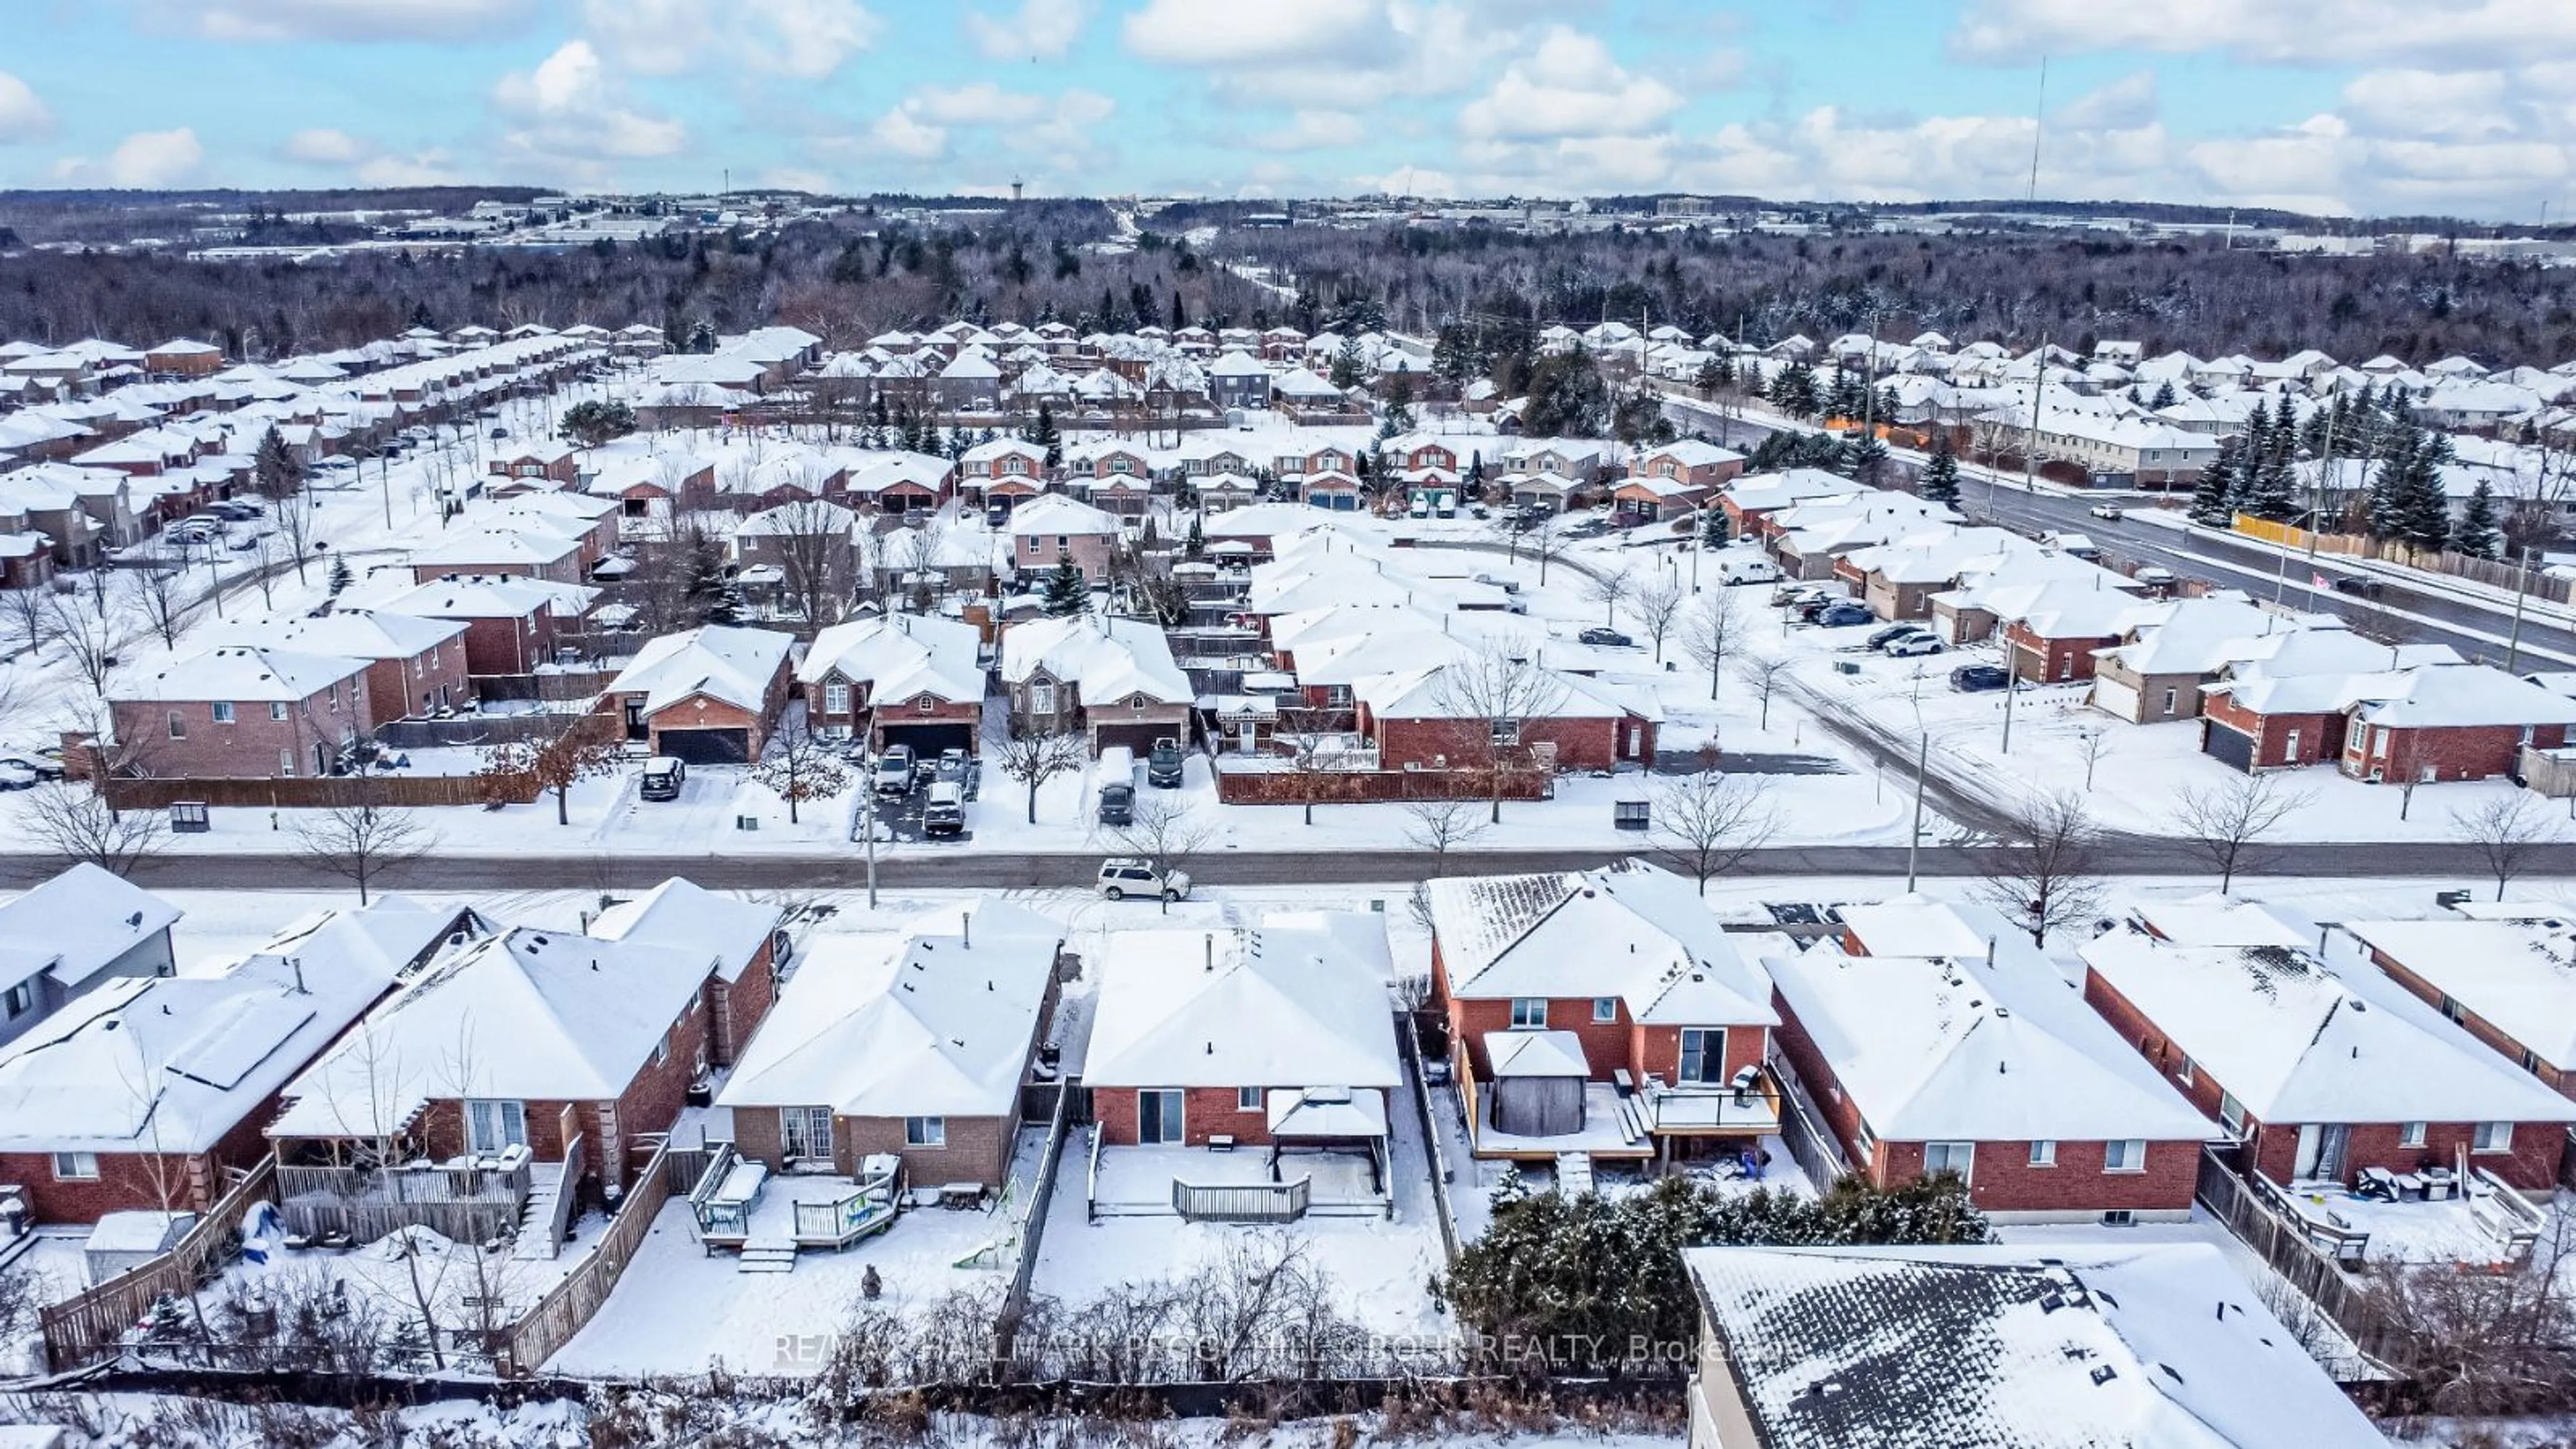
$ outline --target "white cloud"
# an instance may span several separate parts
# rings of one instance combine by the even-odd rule
[[[762,0],[757,4],[722,6],[703,0],[583,0],[581,15],[584,37],[624,72],[643,75],[679,75],[712,66],[737,65],[757,72],[812,80],[829,75],[876,40],[881,22],[858,0]]]
[[[1490,91],[1460,112],[1461,129],[1472,139],[1551,140],[1570,137],[1635,136],[1651,132],[1684,103],[1682,96],[1659,80],[1635,76],[1620,66],[1599,38],[1553,26],[1530,54],[1507,65]]]
[[[336,129],[315,128],[297,131],[287,141],[284,152],[292,160],[315,165],[352,165],[367,158],[374,150],[373,145]]]
[[[1368,124],[1360,117],[1347,112],[1299,110],[1294,114],[1289,124],[1254,136],[1250,143],[1261,149],[1273,151],[1299,151],[1357,146],[1365,142],[1370,134]]]
[[[871,139],[881,148],[897,156],[913,160],[929,160],[944,154],[947,142],[946,128],[923,123],[900,105],[881,116],[870,128]]]
[[[832,178],[818,171],[792,167],[776,167],[761,173],[761,185],[765,187],[821,194],[827,194],[839,190]]]
[[[372,187],[410,187],[460,184],[467,179],[454,165],[446,151],[434,149],[409,156],[382,153],[369,157],[358,164],[352,173],[359,184]]]
[[[588,41],[566,42],[531,72],[507,74],[494,88],[494,105],[518,127],[506,139],[515,150],[531,156],[555,156],[579,159],[643,158],[673,155],[686,145],[686,131],[679,123],[633,108]]]
[[[180,21],[209,39],[262,42],[331,41],[454,41],[498,31],[520,23],[536,12],[535,0],[154,0],[154,9],[166,20]]]
[[[2048,114],[2048,121],[2053,125],[2079,129],[2128,129],[2154,123],[2159,113],[2157,77],[2152,70],[2143,70],[2096,88]]]
[[[1386,0],[1229,0],[1222,4],[1201,0],[1149,0],[1123,24],[1127,49],[1146,59],[1169,64],[1216,66],[1263,65],[1338,60],[1363,62],[1394,41]]]
[[[67,158],[55,166],[55,173],[60,179],[125,188],[162,189],[174,187],[193,178],[203,162],[203,149],[191,129],[184,127],[166,131],[138,132],[128,135],[101,164],[82,158]]]
[[[1972,0],[1948,40],[1952,55],[1969,60],[2018,63],[2044,56],[2112,51],[2221,55],[2242,63],[2303,66],[2395,63],[2445,69],[2508,65],[2529,57],[2576,55],[2576,7],[2559,0],[2125,0],[2114,6],[2095,0]]]
[[[1016,92],[982,81],[954,87],[920,87],[874,122],[868,136],[881,151],[918,162],[949,156],[956,132],[965,131],[1012,155],[1062,169],[1098,161],[1103,153],[1092,132],[1115,112],[1115,101],[1096,93],[1075,88],[1053,95]]]
[[[0,144],[23,141],[50,134],[55,120],[49,110],[29,86],[15,75],[0,70]]]
[[[1088,0],[1023,0],[1016,13],[999,19],[979,10],[969,10],[965,17],[966,31],[979,53],[989,60],[1058,60],[1069,51],[1088,17]]]

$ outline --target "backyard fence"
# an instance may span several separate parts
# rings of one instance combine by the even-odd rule
[[[43,1309],[40,1317],[49,1371],[62,1373],[113,1358],[122,1337],[144,1320],[163,1297],[189,1294],[224,1265],[216,1259],[236,1248],[239,1225],[251,1206],[274,1197],[276,1158],[267,1156],[209,1210],[168,1251],[63,1302]]]
[[[586,1258],[503,1333],[494,1357],[495,1371],[504,1377],[530,1377],[585,1326],[609,1297],[650,1230],[655,1218],[672,1193],[665,1163],[666,1147],[657,1146],[651,1159],[631,1178],[631,1186],[608,1226]]]
[[[2331,1352],[2319,1356],[2337,1378],[2347,1380],[2385,1371],[2375,1360],[2388,1332],[2378,1301],[2329,1254],[2316,1246],[2309,1225],[2291,1222],[2281,1211],[2263,1202],[2256,1188],[2213,1153],[2204,1151],[2199,1166],[2196,1196],[2241,1241],[2256,1252],[2283,1281],[2315,1307],[2353,1347],[2360,1361],[2338,1363]]]

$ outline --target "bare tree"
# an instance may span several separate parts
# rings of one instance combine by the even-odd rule
[[[1303,824],[1313,824],[1313,812],[1325,777],[1343,772],[1344,738],[1335,729],[1350,712],[1305,704],[1282,704],[1271,740],[1278,747],[1289,771],[1299,781]]]
[[[299,493],[275,501],[273,514],[278,531],[293,562],[299,583],[305,582],[307,561],[316,546],[311,536],[315,512],[309,495]]]
[[[2496,796],[2483,805],[2451,811],[2452,818],[2470,847],[2496,881],[2498,902],[2502,900],[2510,880],[2524,871],[2543,847],[2558,838],[2558,825],[2535,804],[2536,797],[2518,788],[2509,794]]]
[[[1183,802],[1149,798],[1136,804],[1131,823],[1113,829],[1113,837],[1122,853],[1136,857],[1152,868],[1157,878],[1167,880],[1207,843],[1213,833],[1212,827],[1192,813]],[[1161,907],[1166,914],[1176,895],[1168,886],[1161,897]]]
[[[1519,543],[1539,564],[1538,585],[1545,586],[1550,563],[1564,557],[1570,545],[1563,512],[1552,508],[1539,515],[1525,533],[1518,535]]]
[[[2501,1272],[2464,1272],[2450,1262],[2385,1267],[2371,1275],[2370,1306],[2383,1329],[2372,1350],[2413,1388],[2426,1409],[2438,1414],[2472,1416],[2563,1412],[2571,1404],[2564,1345],[2576,1337],[2576,1301],[2567,1293],[2562,1268],[2576,1249],[2576,1228],[2564,1203],[2549,1209],[2549,1220],[2525,1263]]]
[[[424,858],[436,846],[436,833],[417,819],[414,812],[385,805],[363,790],[356,802],[319,809],[298,821],[292,828],[299,856],[312,866],[351,881],[357,889],[361,907],[369,903],[371,888],[386,876],[396,874]]]
[[[75,673],[88,685],[92,697],[104,699],[108,681],[136,640],[136,631],[112,603],[95,610],[83,608],[75,596],[51,595],[53,638],[62,645]]]
[[[2179,841],[2206,859],[2221,872],[2220,892],[2231,889],[2233,874],[2248,848],[2271,836],[2291,816],[2315,800],[2313,791],[2290,788],[2281,774],[2253,773],[2233,777],[2215,787],[2187,786],[2177,792],[2175,814]]]
[[[752,769],[752,777],[788,804],[791,824],[799,823],[798,809],[802,802],[831,799],[851,787],[851,774],[841,755],[831,743],[811,732],[801,705],[790,710],[768,743],[760,762]]]
[[[555,795],[559,825],[569,825],[568,798],[570,789],[581,781],[613,772],[620,753],[620,742],[613,731],[596,724],[603,716],[587,715],[570,718],[552,735],[542,739],[510,742],[488,748],[480,775],[500,794],[514,793],[521,787]]]
[[[1007,737],[990,750],[997,770],[1005,777],[1025,787],[1028,824],[1036,824],[1036,803],[1043,784],[1057,775],[1082,769],[1090,758],[1086,738],[1078,732],[1048,730],[1016,721]]]
[[[1681,625],[1684,611],[1689,601],[1689,589],[1674,571],[1664,570],[1653,573],[1635,589],[1630,608],[1653,643],[1655,664],[1661,666],[1667,641]]]
[[[1604,626],[1615,626],[1617,608],[1631,597],[1636,588],[1636,581],[1624,567],[1605,567],[1587,577],[1584,590],[1586,597],[1605,608]]]
[[[196,601],[190,596],[183,571],[169,568],[147,567],[126,573],[137,611],[165,648],[175,649],[180,636],[193,622]]]
[[[1784,683],[1792,662],[1788,656],[1765,652],[1739,655],[1738,674],[1756,691],[1759,702],[1759,727],[1767,730],[1768,710],[1773,697]]]
[[[1734,592],[1719,587],[1701,595],[1696,607],[1687,610],[1680,621],[1682,649],[1695,663],[1709,671],[1709,698],[1714,703],[1717,699],[1729,649],[1739,638],[1743,617]]]
[[[2049,931],[2087,916],[2097,908],[2103,887],[2096,864],[2101,833],[2089,814],[2082,792],[2067,790],[2040,794],[2004,812],[2002,839],[1993,852],[1993,866],[1982,887],[1989,900],[2030,929],[2035,943],[2045,945]]]
[[[30,795],[25,827],[53,861],[63,865],[86,862],[121,876],[160,851],[168,839],[164,813],[146,809],[118,810],[111,803],[102,781],[96,789],[69,781],[42,784]]]
[[[6,640],[13,651],[36,655],[51,637],[54,625],[50,592],[29,588],[0,590],[0,640]]]
[[[1458,798],[1409,802],[1404,808],[1409,819],[1405,829],[1407,839],[1416,847],[1429,852],[1432,857],[1430,876],[1437,877],[1445,872],[1445,856],[1450,849],[1469,843],[1489,829],[1489,822],[1477,818],[1478,813],[1470,802]]]
[[[766,512],[767,550],[776,556],[788,597],[805,621],[818,628],[839,622],[851,597],[854,550],[851,540],[856,517],[840,505],[817,496],[796,498]]]
[[[1434,704],[1456,723],[1461,752],[1479,761],[1487,780],[1491,823],[1499,823],[1508,777],[1515,770],[1530,768],[1533,754],[1523,738],[1531,721],[1546,717],[1563,700],[1566,688],[1556,674],[1537,661],[1534,649],[1524,640],[1497,637],[1443,665],[1431,691]]]
[[[1712,749],[1708,769],[1667,780],[1654,792],[1651,829],[1663,853],[1694,879],[1703,897],[1709,880],[1734,869],[1778,832],[1780,822],[1770,797],[1769,782],[1762,777],[1724,774],[1715,768]]]

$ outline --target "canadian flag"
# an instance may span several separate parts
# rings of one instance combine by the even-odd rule
[[[2321,574],[2312,574],[2312,588],[2326,588],[2330,586],[2327,577]]]

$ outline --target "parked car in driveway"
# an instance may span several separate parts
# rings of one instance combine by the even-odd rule
[[[1614,629],[1597,626],[1585,629],[1578,636],[1580,642],[1586,645],[1605,647],[1632,647],[1634,642],[1632,638]]]
[[[873,790],[878,796],[909,794],[914,782],[915,755],[911,746],[904,744],[890,745],[879,757],[873,775]]]
[[[1921,625],[1911,622],[1900,622],[1873,632],[1866,640],[1866,646],[1874,650],[1883,649],[1898,640],[1911,635],[1928,633]]]
[[[2007,672],[2000,666],[1979,664],[1962,666],[1951,670],[1950,682],[1953,689],[1962,692],[1985,692],[2006,689],[2011,681]]]
[[[37,776],[32,770],[6,763],[0,763],[0,791],[14,791],[32,789],[38,782]]]
[[[65,769],[59,761],[30,755],[11,753],[0,756],[0,769],[12,769],[28,772],[37,779],[47,781],[59,781],[65,778]]]
[[[1883,646],[1882,652],[1892,658],[1909,658],[1926,656],[1940,653],[1944,647],[1938,638],[1928,633],[1920,633],[1900,637]]]
[[[1819,627],[1830,628],[1850,627],[1870,623],[1875,617],[1867,607],[1860,604],[1846,601],[1832,604],[1817,614],[1814,621]]]
[[[1096,880],[1099,893],[1108,900],[1117,901],[1133,896],[1176,902],[1187,897],[1190,891],[1190,879],[1186,873],[1176,870],[1159,872],[1146,860],[1135,858],[1109,858],[1102,863]]]
[[[954,836],[963,833],[965,820],[962,785],[944,780],[932,784],[927,791],[923,820],[923,828],[925,836]]]
[[[674,757],[658,756],[646,760],[639,779],[639,797],[647,802],[678,800],[686,778],[687,770],[684,762]]]

